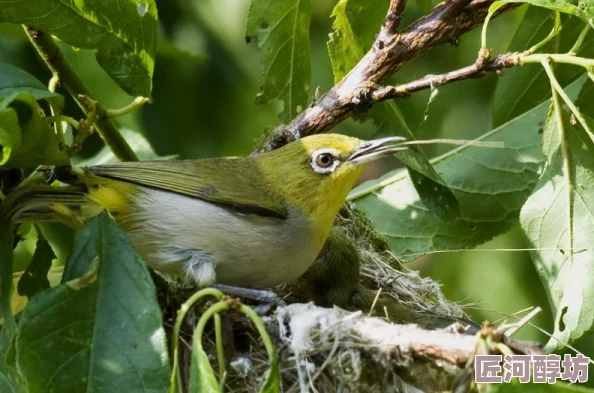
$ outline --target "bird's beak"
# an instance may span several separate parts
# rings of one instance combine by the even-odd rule
[[[407,149],[407,147],[402,145],[402,142],[406,141],[406,138],[397,136],[393,137],[389,137],[370,141],[363,142],[355,152],[349,157],[347,161],[352,163],[359,164],[369,162]]]

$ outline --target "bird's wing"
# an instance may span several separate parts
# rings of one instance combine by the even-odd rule
[[[254,159],[249,157],[237,158],[215,158],[211,159],[126,162],[93,166],[87,169],[94,175],[132,183],[181,194],[211,202],[237,211],[243,214],[249,214],[283,219],[287,217],[286,206],[281,199],[271,193],[270,189],[265,184]]]

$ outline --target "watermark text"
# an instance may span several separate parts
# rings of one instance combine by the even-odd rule
[[[560,355],[551,354],[549,355],[475,355],[475,383],[498,383],[509,382],[514,378],[518,378],[519,382],[524,383],[532,382],[537,383],[553,383],[560,379],[571,383],[586,382],[588,378],[588,366],[591,359],[581,354],[574,356],[565,353],[562,359]]]

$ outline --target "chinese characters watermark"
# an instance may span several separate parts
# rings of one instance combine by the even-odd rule
[[[586,382],[588,378],[588,366],[591,359],[581,354],[574,356],[565,353],[562,360],[560,355],[552,354],[548,355],[495,355],[479,355],[475,356],[475,383],[495,383],[510,382],[512,378],[518,378],[519,382],[524,383],[530,382],[531,376],[534,383],[553,383],[557,380],[564,380],[572,383],[579,382]]]

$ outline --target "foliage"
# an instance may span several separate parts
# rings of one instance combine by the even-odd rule
[[[373,46],[386,14],[390,1],[342,0],[254,0],[241,12],[223,1],[173,2],[146,0],[121,0],[116,3],[92,1],[0,1],[0,80],[0,199],[12,189],[46,181],[35,168],[61,170],[72,164],[86,166],[116,159],[93,132],[97,121],[116,117],[126,141],[141,159],[249,153],[249,142],[265,128],[291,122],[319,96],[310,92],[318,84],[324,89],[343,80]],[[481,39],[475,34],[458,49],[439,47],[413,62],[384,84],[401,83],[468,65],[490,44],[513,54],[518,63],[503,77],[461,82],[454,86],[434,87],[407,100],[379,102],[338,126],[336,131],[360,136],[401,134],[412,140],[441,137],[504,142],[503,148],[488,148],[469,143],[428,160],[436,148],[411,148],[398,156],[408,170],[396,169],[359,185],[349,197],[387,240],[391,251],[407,262],[435,252],[475,248],[500,235],[514,236],[518,227],[527,242],[534,268],[527,270],[527,291],[547,292],[538,301],[549,306],[554,317],[553,334],[548,350],[562,350],[568,345],[581,344],[594,329],[594,258],[591,247],[594,231],[594,9],[591,1],[524,0],[525,5],[505,17],[485,22]],[[11,223],[0,220],[0,392],[85,391],[177,391],[182,382],[178,372],[178,334],[185,312],[205,293],[198,293],[180,311],[172,340],[173,354],[170,365],[162,316],[148,269],[117,225],[104,213],[87,222],[76,236],[73,247],[63,247],[70,232],[38,225],[22,239]],[[218,379],[202,344],[206,322],[231,306],[223,300],[208,307],[198,323],[192,346],[190,386],[197,391],[222,391],[226,366],[219,355]],[[45,58],[46,63],[63,62],[74,71],[66,76],[49,74],[37,61],[28,40],[35,42],[35,33],[58,37],[65,58]],[[253,321],[270,358],[259,389],[263,392],[280,391],[279,360],[264,327],[252,310],[242,305],[238,310]],[[446,292],[468,278],[479,291],[491,281],[505,284],[513,272],[502,278],[475,276],[448,266],[452,279],[444,281]],[[401,28],[431,8],[433,1],[417,0],[416,5],[409,4]],[[15,317],[9,300],[17,292],[29,298],[25,309]],[[61,284],[51,287],[47,272],[65,262]],[[77,94],[74,86],[88,86],[97,93],[101,105]],[[153,105],[130,104],[130,96],[153,97]],[[20,270],[26,271],[14,288],[12,274]],[[18,23],[37,29],[27,38]],[[559,385],[542,390],[573,391],[571,387]],[[490,16],[505,2],[494,3]],[[73,103],[82,99],[82,114]],[[237,44],[243,38],[252,45]],[[499,294],[509,300],[515,295]]]
[[[592,304],[588,299],[593,299],[592,286],[588,281],[582,281],[579,277],[591,277],[593,254],[589,249],[590,239],[594,235],[593,194],[589,192],[589,182],[594,171],[593,153],[594,145],[590,136],[594,130],[589,123],[578,123],[570,121],[571,111],[563,109],[561,100],[556,89],[553,93],[553,104],[549,112],[543,135],[543,151],[547,160],[547,165],[541,175],[533,193],[523,206],[520,219],[522,227],[533,245],[539,249],[532,254],[538,271],[549,291],[552,303],[557,310],[555,329],[555,336],[563,342],[577,339],[591,330],[594,323]],[[551,342],[552,346],[561,347],[559,342]]]
[[[127,0],[118,2],[117,8],[106,2],[63,2],[56,0],[33,1],[23,2],[16,6],[11,5],[11,0],[2,0],[0,4],[0,21],[8,21],[14,23],[25,23],[29,26],[52,34],[74,47],[94,50],[99,63],[119,86],[132,95],[150,96],[157,40],[157,5],[151,0]]]
[[[257,39],[262,55],[260,56],[263,70],[264,82],[257,97],[258,102],[265,103],[276,98],[283,100],[285,107],[283,111],[282,120],[287,121],[293,118],[308,105],[311,75],[309,39],[309,25],[311,14],[311,0],[273,0],[271,1],[256,1],[251,3],[247,18],[246,36],[248,40]]]
[[[60,140],[61,138],[52,131],[45,119],[40,113],[34,96],[28,93],[20,93],[16,92],[0,98],[0,117],[3,121],[0,125],[0,141],[2,149],[0,160],[1,165],[6,168],[21,167],[28,167],[40,165],[64,165],[69,163],[69,158],[65,149],[65,144]]]

